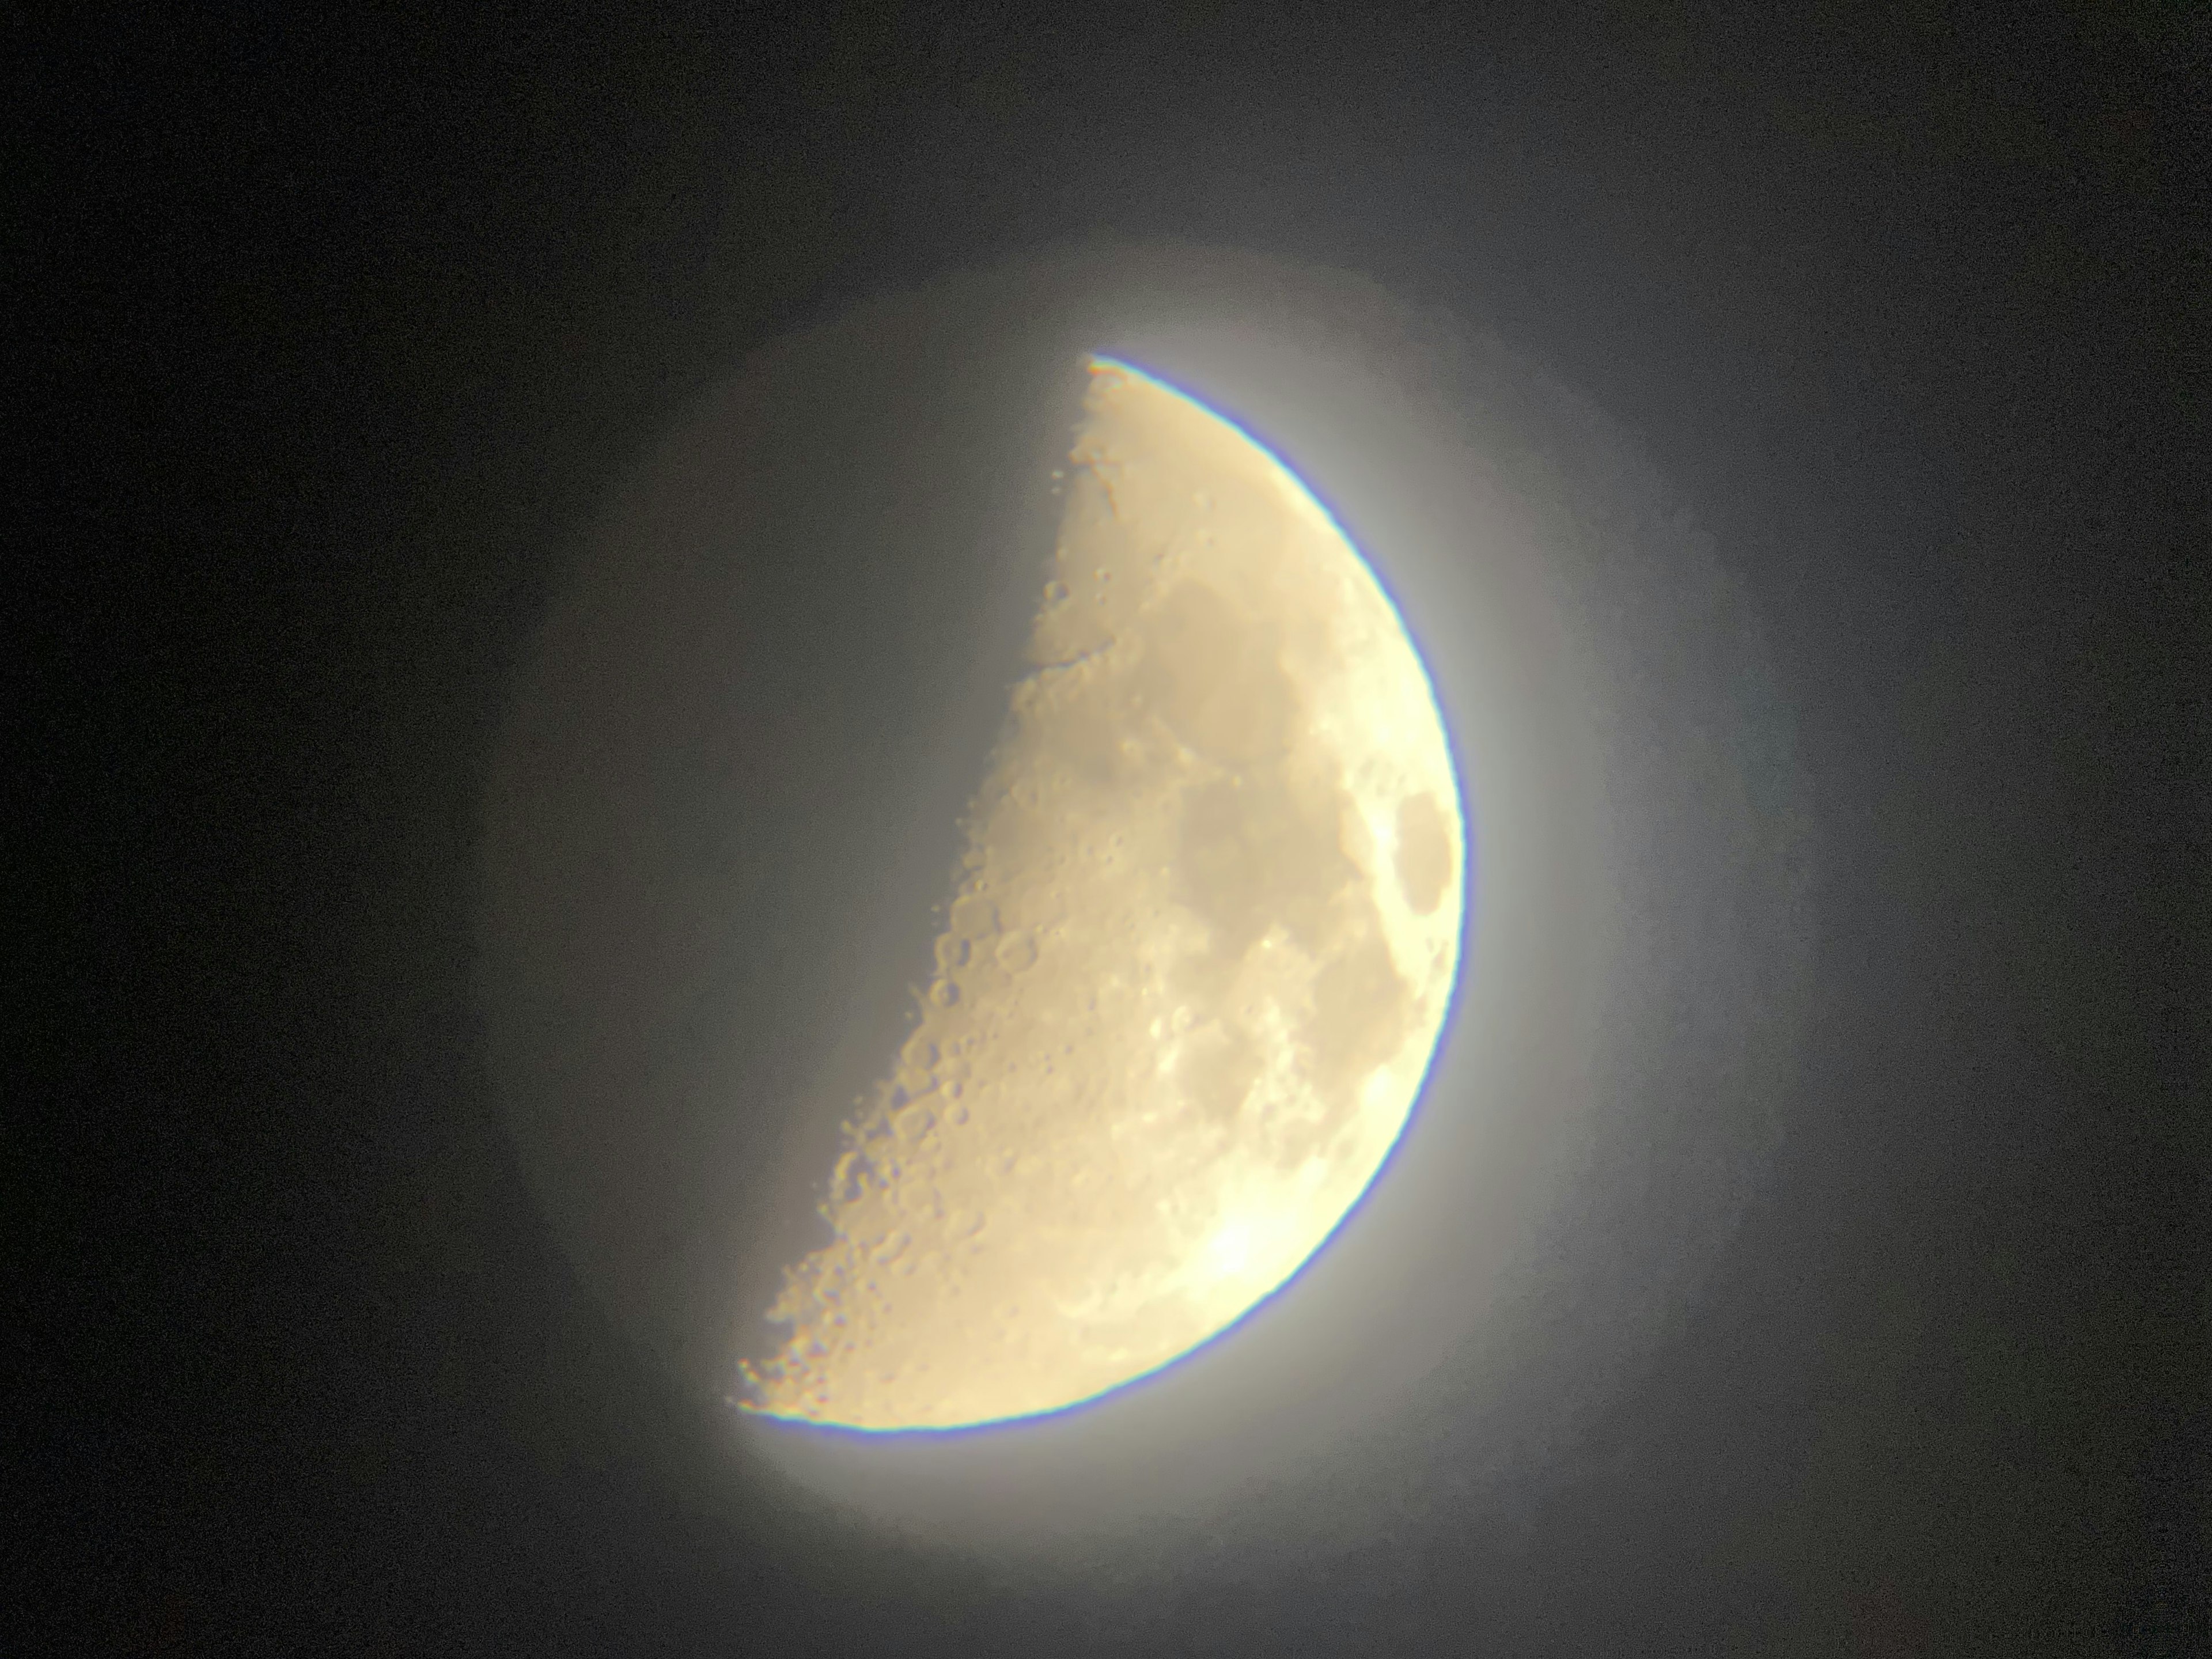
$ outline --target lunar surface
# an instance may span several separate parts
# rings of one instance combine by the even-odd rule
[[[1005,730],[965,820],[966,843],[908,1038],[849,1129],[822,1206],[830,1241],[791,1268],[770,1318],[787,1330],[780,1352],[743,1370],[740,1405],[766,1415],[875,1431],[950,1428],[1043,1413],[1094,1397],[1165,1364],[1225,1328],[1298,1270],[1366,1189],[1408,1118],[1448,1012],[1466,894],[1462,803],[1432,688],[1394,605],[1338,526],[1287,468],[1231,422],[1131,366],[1096,358],[1064,482],[1065,518]]]

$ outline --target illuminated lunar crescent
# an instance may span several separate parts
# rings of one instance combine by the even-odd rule
[[[750,1410],[877,1431],[954,1427],[1054,1412],[1150,1373],[1220,1332],[1297,1271],[1367,1188],[1409,1116],[1446,1016],[1456,969],[1465,890],[1462,803],[1432,687],[1391,600],[1331,517],[1285,466],[1230,422],[1126,363],[1093,359],[1055,558],[1006,728],[966,819],[967,847],[913,1030],[840,1157],[823,1210],[835,1237],[790,1270],[771,1318],[790,1328],[780,1352],[743,1372]]]

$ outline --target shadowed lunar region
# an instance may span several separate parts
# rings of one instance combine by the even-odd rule
[[[1407,1118],[1443,1022],[1459,951],[1465,859],[1457,782],[1428,679],[1390,600],[1324,509],[1282,465],[1231,422],[1130,365],[1096,358],[1066,473],[1065,514],[1006,733],[968,816],[968,841],[912,1030],[837,1162],[823,1212],[836,1237],[793,1268],[772,1317],[792,1328],[779,1354],[744,1370],[748,1405],[769,1414],[875,1431],[954,1427],[1054,1411],[1151,1371],[1221,1331],[1297,1270],[1369,1185]]]

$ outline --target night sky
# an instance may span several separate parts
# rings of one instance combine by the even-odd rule
[[[16,795],[38,824],[17,855],[9,1289],[18,1405],[7,1434],[21,1650],[694,1654],[2150,1653],[2207,1649],[2202,956],[2193,907],[2205,868],[2206,198],[2204,14],[2146,4],[1968,20],[1917,7],[1781,22],[1750,6],[1661,22],[1638,7],[1158,13],[565,9],[422,25],[375,13],[17,22],[10,31],[7,359],[18,410],[9,611]],[[1726,1073],[1763,1128],[1717,1210],[1686,1127],[1644,1162],[1595,1115],[1592,1213],[1718,1219],[1618,1342],[1567,1211],[1559,1267],[1498,1329],[1530,1346],[1516,1395],[1458,1334],[1382,1414],[1207,1495],[1024,1551],[891,1532],[758,1457],[596,1290],[530,1186],[495,1093],[477,975],[482,805],[514,696],[578,539],[644,453],[760,346],[959,273],[1107,244],[1197,246],[1354,277],[1504,368],[1575,465],[1630,453],[1669,505],[1649,544],[1693,544],[1756,623],[1761,704],[1786,731],[1805,854],[1784,1062],[1669,1060],[1654,1095]],[[967,771],[899,768],[973,684],[899,678],[900,629],[951,591],[905,568],[805,683],[799,617],[839,574],[760,567],[744,719],[776,725],[744,820],[760,830],[748,890],[784,894],[760,948],[805,966],[811,1007],[841,1006],[857,889],[805,848],[866,848],[935,884]],[[1673,684],[1734,684],[1711,630],[1644,610],[1617,629],[1681,644]],[[1662,892],[1708,798],[1687,785],[1635,879]],[[1699,915],[1764,915],[1714,855],[1682,881]],[[1693,747],[1666,707],[1626,713],[1614,749],[1666,757]],[[935,535],[975,541],[978,497],[951,492]],[[1764,1040],[1741,999],[1700,1028]],[[787,1010],[738,1004],[763,1054]]]

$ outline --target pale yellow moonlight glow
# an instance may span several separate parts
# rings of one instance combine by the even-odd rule
[[[1395,610],[1342,532],[1290,471],[1231,423],[1127,364],[1093,360],[1055,558],[1004,734],[968,815],[966,850],[910,1037],[856,1124],[822,1208],[835,1237],[791,1270],[771,1317],[790,1329],[779,1353],[744,1376],[751,1410],[867,1430],[944,1428],[1051,1412],[1151,1372],[1222,1330],[1299,1269],[1367,1188],[1407,1119],[1447,1013],[1460,941],[1464,864],[1461,800],[1432,689]]]

